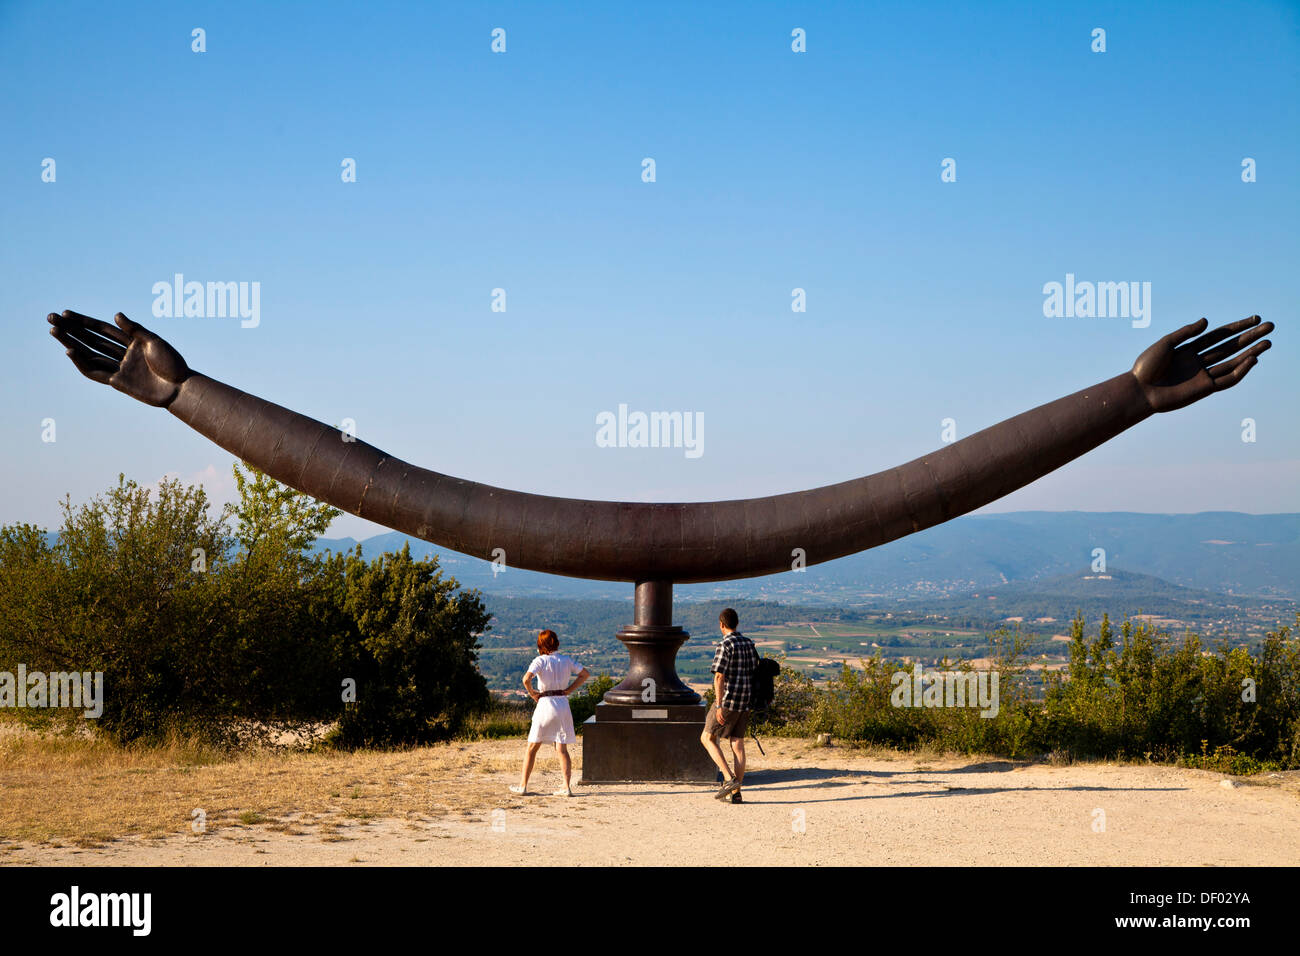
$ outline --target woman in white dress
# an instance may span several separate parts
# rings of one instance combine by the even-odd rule
[[[552,630],[541,630],[537,640],[539,654],[530,664],[523,678],[523,687],[537,704],[532,719],[520,785],[510,787],[511,792],[526,795],[529,778],[533,770],[537,753],[544,743],[554,743],[561,761],[565,788],[554,792],[556,796],[572,796],[571,781],[571,761],[566,747],[577,740],[568,695],[578,689],[589,677],[589,672],[570,657],[558,654],[559,640]]]

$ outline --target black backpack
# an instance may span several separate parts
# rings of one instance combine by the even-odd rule
[[[753,710],[760,713],[765,712],[773,705],[775,694],[775,680],[781,669],[777,661],[769,657],[761,657],[753,672],[752,680],[753,690]]]
[[[752,710],[759,719],[773,706],[775,694],[775,679],[780,671],[780,664],[770,657],[760,657],[752,673],[752,685],[753,691]],[[759,748],[760,752],[766,754],[751,724],[750,732]]]

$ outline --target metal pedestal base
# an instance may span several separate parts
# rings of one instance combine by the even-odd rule
[[[665,782],[713,783],[719,772],[699,741],[707,708],[704,704],[648,704],[626,705],[601,702],[582,728],[582,783]]]

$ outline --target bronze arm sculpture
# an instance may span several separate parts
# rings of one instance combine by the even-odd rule
[[[118,313],[115,326],[71,311],[47,316],[54,334],[81,373],[146,403],[164,408],[219,445],[283,483],[350,513],[459,552],[490,560],[499,547],[509,566],[576,577],[635,582],[690,582],[728,580],[791,570],[793,549],[802,548],[810,565],[861,551],[952,519],[995,500],[1066,464],[1153,414],[1177,409],[1240,382],[1271,343],[1263,338],[1275,327],[1255,315],[1208,332],[1203,318],[1163,337],[1144,351],[1129,371],[1001,422],[896,468],[811,490],[743,500],[694,503],[625,503],[552,497],[501,489],[445,475],[406,463],[360,440],[345,441],[341,431],[195,372],[165,340]]]
[[[695,503],[626,503],[558,498],[500,489],[416,467],[328,426],[192,371],[169,343],[118,313],[115,326],[74,312],[48,316],[54,334],[82,374],[170,412],[228,451],[283,483],[346,511],[461,553],[491,560],[501,548],[509,566],[573,576],[635,583],[634,621],[616,634],[631,654],[628,675],[606,694],[584,733],[584,781],[711,779],[715,769],[695,740],[703,715],[699,697],[675,672],[676,651],[690,635],[672,623],[672,583],[726,580],[792,570],[793,549],[802,549],[806,564],[815,564],[873,547],[959,516],[1014,491],[1087,452],[1154,413],[1175,410],[1240,382],[1271,343],[1263,338],[1275,327],[1255,315],[1204,334],[1205,318],[1167,335],[1144,351],[1129,371],[1016,416],[894,469],[812,490],[744,500]]]

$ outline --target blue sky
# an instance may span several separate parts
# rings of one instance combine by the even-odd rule
[[[1214,325],[1256,313],[1278,323],[1273,348],[1239,388],[1146,423],[988,510],[1300,511],[1300,439],[1295,424],[1297,262],[1300,17],[1295,4],[588,4],[73,4],[0,2],[0,262],[0,317],[6,333],[0,520],[57,524],[59,498],[85,499],[125,473],[147,483],[171,472],[229,495],[231,457],[170,416],[80,377],[46,332],[45,313],[70,308],[107,319],[119,309],[168,338],[197,370],[325,421],[355,420],[359,437],[420,465],[510,488],[610,500],[695,500],[750,496],[819,485],[893,466],[939,446],[941,419],[955,418],[959,436],[1122,371],[1156,337],[1204,314]],[[1137,330],[1127,318],[1044,318],[1042,286],[1070,273],[1080,280],[1151,282],[1151,327]],[[153,318],[154,284],[180,272],[189,280],[260,282],[260,325],[248,329],[232,318]],[[619,407],[703,413],[705,451],[596,447],[596,415]],[[331,533],[365,536],[379,529],[346,515]],[[940,182],[941,161],[955,158],[957,182]],[[356,159],[357,182],[340,181],[343,158]],[[506,29],[506,53],[491,52],[491,30]],[[806,30],[807,53],[791,52],[792,29]],[[1241,182],[1242,158],[1256,160],[1257,182]],[[1244,417],[1256,419],[1257,442],[1240,441]],[[793,288],[806,289],[807,312],[791,312]],[[506,289],[507,311],[491,312],[492,289]],[[41,442],[43,418],[56,420],[57,442]],[[193,28],[205,29],[207,52],[191,52]],[[1095,27],[1106,29],[1106,53],[1091,52]],[[41,182],[44,158],[56,160],[56,182]],[[655,159],[656,182],[642,182],[643,158]]]

